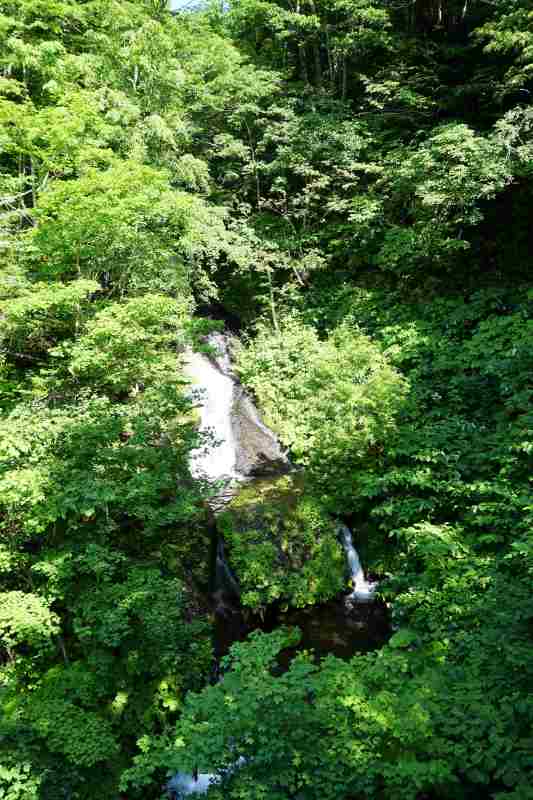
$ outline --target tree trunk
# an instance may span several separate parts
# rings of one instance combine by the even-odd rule
[[[306,84],[308,83],[307,57],[305,43],[298,43],[299,74],[300,80]]]
[[[347,95],[347,59],[346,55],[342,55],[342,75],[341,96],[342,100],[345,100]]]
[[[324,28],[326,47],[328,65],[329,79],[330,83],[334,84],[335,80],[335,70],[331,50],[329,34],[329,29],[327,23],[325,23]]]
[[[279,333],[279,328],[277,316],[273,286],[271,270],[268,266],[267,269],[267,277],[269,292],[269,297],[271,314],[273,326],[276,333]]]
[[[317,88],[322,88],[322,69],[320,55],[319,42],[313,42],[314,74],[315,84]]]
[[[320,46],[321,42],[320,35],[320,31],[318,31],[315,39],[312,44],[314,71],[314,81],[316,87],[321,88],[322,84],[322,68],[320,54]],[[310,8],[313,15],[318,17],[315,5],[314,0],[310,0]]]

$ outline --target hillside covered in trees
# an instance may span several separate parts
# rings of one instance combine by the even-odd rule
[[[531,281],[533,193],[533,3],[529,0],[239,0],[172,15],[165,0],[0,0],[0,798],[7,800],[158,800],[173,773],[216,775],[206,796],[212,800],[514,800],[533,799],[533,493],[533,289]],[[260,492],[261,524],[250,517],[245,493],[222,512],[218,523],[252,631],[220,662],[215,630],[225,623],[212,599],[213,521],[207,502],[221,487],[191,470],[191,453],[217,445],[199,426],[185,366],[188,352],[207,352],[206,335],[232,329],[234,372],[289,456],[294,470]],[[269,625],[273,609],[302,609],[308,615],[349,589],[335,524],[349,525],[391,626],[382,646],[347,657],[298,649],[299,626]]]

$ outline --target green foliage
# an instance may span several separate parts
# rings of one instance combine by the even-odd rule
[[[251,799],[469,800],[486,795],[501,800],[531,797],[531,578],[533,571],[531,456],[532,297],[528,279],[532,193],[531,12],[530,2],[420,2],[236,0],[226,8],[171,16],[164,0],[5,0],[0,12],[0,796],[20,800],[157,798],[170,770],[212,770],[222,779],[209,796]],[[307,606],[342,589],[344,562],[329,514],[344,514],[356,530],[366,568],[381,572],[380,590],[390,604],[396,632],[382,651],[346,662],[299,655],[282,675],[276,654],[296,643],[298,632],[281,630],[234,645],[219,684],[206,686],[211,660],[210,628],[203,617],[210,534],[202,508],[203,488],[189,475],[188,454],[199,443],[177,355],[194,333],[193,306],[216,299],[248,326],[238,361],[239,373],[305,473],[305,492],[296,480],[246,487],[219,521],[247,605],[262,609],[271,601]]]
[[[73,337],[87,309],[90,296],[99,290],[98,283],[86,280],[79,280],[68,284],[53,284],[39,283],[33,284],[19,296],[9,300],[3,304],[3,317],[0,324],[0,331],[3,355],[6,360],[16,363],[37,361],[45,356],[52,347],[63,339]]]
[[[226,23],[233,34],[249,45],[253,43],[259,52],[277,65],[290,68],[294,76],[306,83],[310,81],[320,88],[325,81],[331,88],[346,97],[348,69],[353,73],[365,68],[372,59],[379,61],[390,44],[388,35],[389,21],[388,11],[370,0],[349,0],[342,2],[320,4],[309,0],[295,6],[281,2],[258,2],[254,0],[239,0],[231,4]],[[321,50],[327,57],[322,59]]]
[[[243,488],[217,519],[217,526],[228,546],[228,556],[242,589],[241,600],[243,604],[258,609],[280,599],[284,604],[300,607],[328,600],[342,590],[345,568],[344,555],[337,539],[335,525],[314,498],[306,494],[300,480],[287,477],[269,481],[256,481],[253,486]]]
[[[152,394],[142,402],[120,409],[105,399],[90,399],[73,408],[57,410],[14,410],[4,422],[2,436],[2,490],[3,530],[11,529],[20,536],[36,534],[62,519],[78,526],[94,520],[105,526],[109,513],[139,515],[148,530],[186,518],[191,512],[195,491],[191,490],[178,499],[174,497],[175,475],[184,468],[179,452],[187,447],[174,438],[174,415],[183,407],[173,398],[171,386],[166,391]],[[175,446],[161,445],[161,436],[168,436]]]
[[[0,768],[0,787],[5,795],[6,800],[38,800],[42,783],[42,776],[33,773],[31,764],[27,762],[23,763],[17,757],[6,759]]]
[[[32,593],[13,590],[1,593],[1,646],[7,655],[4,747],[12,756],[25,738],[33,740],[30,777],[44,758],[46,766],[43,791],[52,797],[67,763],[71,786],[92,786],[92,770],[112,761],[103,796],[112,797],[132,739],[140,730],[158,730],[177,714],[185,689],[198,686],[210,665],[211,649],[206,626],[201,620],[188,621],[188,601],[182,582],[162,572],[160,546],[189,540],[190,529],[198,526],[198,492],[189,479],[186,455],[194,441],[189,415],[189,404],[182,399],[180,378],[155,382],[148,357],[144,377],[152,381],[129,402],[118,403],[106,397],[88,396],[55,407],[18,405],[2,421],[2,502],[1,507],[2,581],[32,587]],[[175,313],[175,303],[151,305],[146,299],[144,321],[148,321],[155,308]],[[164,330],[154,340],[157,346],[168,339]],[[29,544],[31,556],[23,557]]]
[[[183,335],[183,328],[187,318],[187,304],[164,296],[148,294],[128,300],[122,304],[113,304],[98,313],[87,325],[83,333],[69,349],[69,371],[77,382],[117,395],[130,392],[133,388],[164,380],[166,375],[176,368],[176,359],[169,353]]]
[[[221,216],[212,208],[209,212],[200,199],[171,189],[164,173],[134,162],[118,162],[104,172],[92,169],[76,181],[66,184],[58,183],[42,193],[36,212],[38,222],[33,239],[40,260],[46,263],[40,268],[52,276],[68,277],[76,273],[99,279],[110,285],[115,293],[123,293],[127,288],[144,289],[172,288],[183,293],[187,288],[186,277],[191,261],[214,258],[221,252],[226,237]],[[209,288],[207,275],[201,273],[196,276],[200,287]]]
[[[529,736],[533,706],[523,693],[531,678],[531,661],[528,655],[528,621],[532,609],[525,582],[510,589],[506,576],[498,576],[473,562],[458,570],[441,573],[442,587],[437,590],[434,583],[400,595],[400,600],[418,608],[417,635],[402,629],[381,652],[342,662],[330,656],[317,667],[304,654],[294,659],[288,671],[280,677],[274,667],[276,653],[288,644],[282,631],[252,636],[247,643],[234,646],[225,667],[231,667],[219,684],[190,697],[174,736],[164,741],[144,741],[145,752],[128,776],[139,781],[142,764],[159,763],[190,771],[194,767],[226,775],[220,797],[286,796],[298,792],[309,798],[339,798],[361,793],[366,797],[414,798],[435,787],[441,796],[468,797],[465,781],[483,791],[492,780],[507,785],[510,795],[527,785]],[[513,611],[501,611],[502,592],[512,593]],[[227,772],[239,757],[246,759],[238,768]]]
[[[376,346],[356,328],[348,325],[338,327],[327,340],[321,341],[313,330],[294,320],[289,320],[279,332],[272,332],[267,328],[260,329],[258,335],[239,355],[239,373],[243,382],[251,387],[265,413],[265,419],[279,434],[283,443],[290,447],[297,461],[308,466],[314,481],[324,494],[324,499],[335,511],[353,491],[352,474],[363,466],[371,465],[382,452],[385,438],[394,428],[396,414],[401,406],[406,387],[399,374],[392,368]]]
[[[38,596],[18,591],[0,593],[0,646],[10,654],[17,647],[24,645],[37,649],[41,649],[47,646],[51,637],[58,632],[58,618],[49,608],[46,602]]]
[[[482,26],[475,31],[476,37],[484,44],[485,52],[489,54],[497,54],[504,57],[501,62],[507,67],[494,87],[499,96],[522,90],[529,85],[531,78],[532,42],[533,44],[530,9],[527,3],[518,1],[508,5],[501,3],[496,3],[497,13]]]
[[[449,268],[462,250],[469,248],[468,241],[463,239],[468,228],[482,221],[481,205],[487,198],[491,199],[510,182],[512,175],[511,167],[504,155],[502,144],[498,137],[488,138],[478,135],[464,124],[451,124],[438,129],[415,149],[401,153],[401,164],[393,167],[381,183],[393,218],[400,216],[403,224],[397,222],[385,231],[384,239],[376,261],[383,269],[391,269],[402,274],[437,264]],[[404,224],[406,216],[411,224]]]

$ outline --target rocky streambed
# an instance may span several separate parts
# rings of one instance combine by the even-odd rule
[[[191,454],[191,471],[195,477],[205,480],[212,488],[209,502],[213,543],[211,590],[217,621],[217,652],[222,653],[236,639],[242,639],[252,627],[271,628],[284,623],[300,625],[307,633],[303,638],[320,652],[350,653],[369,648],[362,641],[379,644],[384,639],[383,605],[375,601],[376,584],[366,579],[350,530],[341,521],[333,519],[307,490],[304,471],[294,469],[274,432],[265,425],[251,397],[240,383],[233,365],[231,336],[212,333],[205,338],[205,349],[201,352],[188,351],[185,355],[185,372],[191,383],[191,394],[198,412],[200,430],[205,436],[206,444]],[[366,629],[373,623],[380,633],[377,637]]]
[[[251,397],[239,381],[232,363],[230,336],[215,333],[205,338],[205,351],[185,353],[185,373],[191,383],[190,393],[198,412],[199,426],[206,444],[191,454],[191,473],[212,487],[208,503],[212,542],[210,591],[214,615],[214,646],[217,665],[234,642],[244,640],[254,629],[269,632],[281,625],[299,628],[301,635],[298,645],[279,654],[279,672],[285,671],[298,648],[312,652],[317,659],[329,654],[344,658],[379,648],[391,635],[386,605],[376,597],[376,583],[367,579],[349,529],[339,520],[333,519],[306,489],[305,474],[293,468],[274,432],[265,425]],[[214,776],[177,773],[167,787],[174,798],[206,792]],[[215,669],[214,680],[220,677]]]

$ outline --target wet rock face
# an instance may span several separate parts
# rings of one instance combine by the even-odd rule
[[[232,411],[232,425],[236,443],[236,469],[238,473],[246,477],[262,477],[279,475],[290,470],[290,464],[275,435],[263,423],[253,403],[242,387],[237,386]]]
[[[282,474],[290,469],[290,462],[282,449],[276,436],[263,422],[258,411],[250,397],[240,383],[233,367],[232,350],[235,340],[230,336],[222,334],[210,334],[208,341],[214,351],[209,360],[226,376],[234,382],[234,393],[231,416],[231,422],[236,451],[235,469],[238,474],[244,477],[264,477]]]

